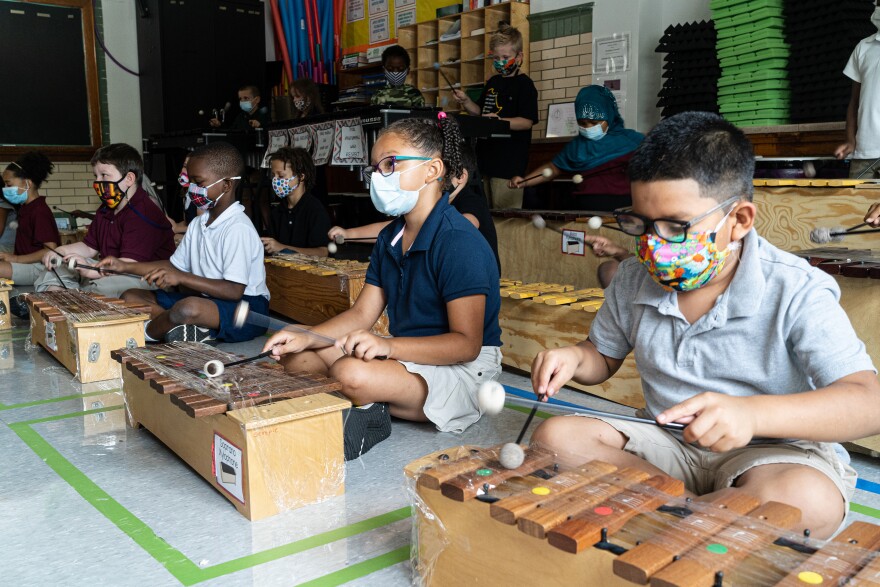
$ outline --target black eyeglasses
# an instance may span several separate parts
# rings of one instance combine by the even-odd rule
[[[428,161],[432,158],[419,156],[399,156],[393,155],[381,159],[377,164],[364,167],[361,173],[363,181],[369,186],[370,185],[371,177],[374,172],[379,172],[382,176],[387,177],[395,172],[395,167],[397,162],[413,160],[421,160]]]
[[[700,221],[715,212],[739,200],[741,196],[734,196],[686,222],[678,220],[665,218],[651,219],[633,212],[628,208],[614,211],[613,214],[623,232],[632,236],[642,236],[652,228],[655,235],[668,242],[680,243],[686,240],[688,230]]]

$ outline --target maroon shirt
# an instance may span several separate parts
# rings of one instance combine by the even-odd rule
[[[42,195],[31,202],[23,204],[18,208],[18,228],[16,234],[14,249],[16,255],[28,255],[44,248],[44,243],[52,242],[60,246],[60,236],[54,216]]]
[[[630,152],[589,170],[580,172],[583,178],[583,182],[575,186],[572,195],[630,195],[630,182],[627,174],[628,164],[633,152]]]
[[[169,259],[175,249],[172,229],[165,215],[149,197],[143,189],[139,187],[126,206],[117,214],[107,206],[102,206],[96,213],[83,242],[89,247],[98,251],[101,257],[112,256],[119,258],[127,258],[143,262]]]

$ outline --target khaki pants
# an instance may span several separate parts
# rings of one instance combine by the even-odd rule
[[[507,187],[508,179],[494,178],[484,178],[484,188],[489,200],[490,209],[509,209],[513,208],[518,209],[522,208],[523,198],[523,189],[512,189]]]

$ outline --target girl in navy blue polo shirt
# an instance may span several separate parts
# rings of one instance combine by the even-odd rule
[[[461,432],[481,417],[475,392],[481,383],[500,375],[499,272],[492,250],[476,228],[451,206],[443,192],[444,177],[461,175],[460,132],[456,123],[442,115],[437,121],[416,118],[401,120],[383,130],[372,150],[372,164],[363,171],[370,184],[371,198],[379,211],[397,218],[380,233],[371,258],[364,289],[351,309],[313,328],[315,332],[337,339],[337,346],[329,346],[310,337],[283,330],[268,340],[264,349],[272,348],[287,370],[328,373],[342,382],[343,392],[357,407],[376,403],[377,409],[403,419],[433,422],[439,430]],[[369,332],[387,305],[391,338],[382,338]]]

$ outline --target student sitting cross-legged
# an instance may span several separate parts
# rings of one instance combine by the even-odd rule
[[[151,305],[151,320],[146,324],[147,341],[212,341],[237,342],[251,339],[264,333],[266,329],[252,326],[236,329],[233,325],[233,314],[238,303],[245,299],[255,311],[265,314],[268,310],[269,292],[266,285],[262,244],[242,205],[234,200],[234,190],[244,166],[241,156],[235,148],[225,143],[213,143],[192,151],[187,167],[189,175],[189,193],[193,203],[205,212],[190,223],[182,241],[169,261],[138,263],[107,257],[99,263],[99,267],[141,275],[147,283],[163,289],[158,290],[130,289],[123,294],[123,299]],[[172,287],[180,288],[176,293],[163,290]]]

